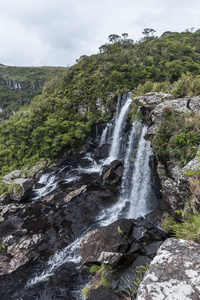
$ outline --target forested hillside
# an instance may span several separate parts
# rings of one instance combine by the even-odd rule
[[[195,32],[165,32],[160,38],[147,35],[138,42],[134,43],[125,33],[121,36],[113,34],[109,36],[109,43],[101,46],[98,54],[80,57],[76,64],[52,79],[44,86],[42,94],[34,98],[29,106],[25,108],[0,125],[0,167],[2,175],[12,170],[26,165],[29,167],[41,159],[51,159],[66,151],[73,151],[81,146],[90,132],[93,124],[106,121],[111,117],[113,103],[115,95],[132,90],[135,95],[151,91],[170,91],[179,98],[188,95],[196,95],[200,93],[200,29]],[[44,75],[32,74],[36,81],[43,80]],[[0,67],[0,72],[6,71],[6,67]],[[106,109],[102,114],[102,107]]]
[[[5,66],[0,63],[0,108],[3,112],[0,112],[0,119],[8,118],[18,110],[25,104],[29,104],[31,99],[37,95],[41,94],[43,85],[52,78],[63,72],[67,68],[55,67],[23,67]]]

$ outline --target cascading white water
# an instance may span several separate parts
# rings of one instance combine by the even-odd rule
[[[128,216],[130,218],[136,218],[140,216],[143,216],[149,211],[151,203],[151,173],[149,165],[149,156],[153,154],[150,147],[150,143],[146,141],[143,137],[146,132],[147,128],[146,126],[143,126],[142,132],[139,143],[136,157],[133,171],[131,185],[130,204],[130,208]]]
[[[61,251],[57,251],[49,260],[46,265],[46,269],[39,275],[37,275],[33,278],[28,281],[27,283],[27,287],[31,286],[38,283],[38,282],[45,281],[49,276],[53,275],[55,270],[57,269],[66,262],[72,262],[77,263],[77,264],[81,262],[80,249],[80,244],[81,238],[77,238],[75,241]]]
[[[129,198],[130,196],[130,183],[132,179],[133,170],[135,163],[135,157],[137,153],[138,149],[138,144],[142,129],[142,123],[137,120],[133,122],[131,130],[129,137],[127,150],[125,156],[124,163],[124,167],[125,167],[123,176],[122,181],[122,186],[121,197]]]
[[[126,123],[126,119],[128,114],[129,108],[130,105],[132,101],[130,97],[130,94],[128,94],[128,97],[125,103],[122,107],[120,112],[119,112],[118,116],[115,121],[115,125],[114,129],[113,138],[109,155],[111,161],[112,160],[117,159],[119,155],[120,151],[121,143],[123,135],[122,135],[124,127],[125,127]]]
[[[147,129],[141,122],[136,120],[132,125],[131,131],[129,135],[128,142],[127,150],[125,154],[124,163],[124,172],[122,180],[120,197],[117,203],[101,213],[103,214],[96,219],[101,220],[101,226],[106,226],[115,221],[121,217],[128,218],[136,218],[140,216],[143,216],[148,213],[151,209],[151,171],[148,163],[149,161],[149,156],[153,154],[150,147],[150,143],[146,141],[143,137]]]
[[[111,141],[111,132],[113,136],[109,155],[109,159],[97,163],[91,156],[84,158],[91,162],[89,166],[84,168],[80,167],[77,168],[78,174],[101,172],[104,165],[117,158],[123,159],[124,163],[124,171],[121,188],[121,194],[117,203],[111,207],[103,211],[95,220],[96,226],[102,227],[115,221],[121,217],[128,218],[136,218],[140,216],[144,216],[148,211],[150,207],[149,201],[151,200],[151,187],[150,168],[148,164],[149,157],[152,153],[149,142],[146,142],[143,137],[146,131],[147,127],[142,125],[141,121],[135,121],[132,125],[131,131],[128,138],[127,149],[124,154],[121,150],[124,143],[123,137],[131,101],[130,94],[125,98],[118,98],[117,112],[112,121],[108,123],[102,134],[100,141],[100,146]],[[75,262],[78,266],[80,263],[80,237],[71,244],[64,249],[56,253],[47,263],[44,271],[40,274],[35,275],[35,277],[28,281],[27,286],[33,285],[41,281],[45,280],[54,273],[56,269],[66,262]],[[40,195],[45,195],[56,186],[54,179],[54,174],[50,174],[49,182],[46,186],[46,192],[42,187]],[[41,183],[45,183],[48,178],[44,176],[45,177],[41,177]],[[65,180],[69,180],[73,177],[69,176]]]

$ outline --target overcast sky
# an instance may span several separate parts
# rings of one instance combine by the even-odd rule
[[[20,66],[72,66],[81,55],[89,55],[98,53],[100,46],[108,42],[108,36],[111,34],[117,34],[128,33],[130,38],[137,42],[142,36],[142,32],[144,28],[152,28],[156,30],[155,35],[159,36],[166,31],[175,31],[180,32],[191,28],[200,29],[200,0],[101,0],[8,0],[1,0],[0,7],[0,63],[7,65]]]

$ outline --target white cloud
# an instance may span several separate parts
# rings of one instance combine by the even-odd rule
[[[199,29],[199,18],[200,4],[199,0],[192,0],[189,2],[185,0],[142,0],[138,1],[130,0],[102,0],[100,1],[90,0],[11,0],[2,0],[0,14],[0,38],[1,42],[0,55],[0,63],[12,65],[60,65],[64,66],[71,65],[82,55],[89,55],[98,52],[98,47],[107,42],[108,35],[114,33],[121,35],[124,31],[128,33],[130,38],[137,40],[141,38],[143,29],[147,27],[155,28],[157,35],[161,35],[166,30],[182,32],[187,28],[195,27],[195,29]]]

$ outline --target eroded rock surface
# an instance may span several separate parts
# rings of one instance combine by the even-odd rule
[[[98,271],[87,285],[87,289],[91,291],[90,296],[86,299],[96,299],[96,290],[97,286],[100,291],[106,291],[102,283],[102,277],[106,279],[110,287],[109,295],[113,297],[108,299],[115,299],[115,297],[119,297],[119,299],[130,299],[125,297],[132,295],[132,289],[138,290],[134,282],[136,281],[138,274],[135,269],[142,264],[145,268],[147,262],[148,264],[156,254],[163,241],[168,236],[164,232],[157,228],[149,222],[139,217],[138,219],[134,220],[121,219],[107,226],[88,232],[83,239],[81,243],[81,247],[82,263],[90,266],[93,263],[101,264],[101,270]],[[113,267],[107,269],[103,267],[105,264]],[[103,298],[97,298],[98,299],[105,299]]]
[[[188,300],[199,300],[200,290],[200,245],[193,242],[172,238],[166,240],[162,245],[151,263],[149,268],[138,290],[137,300],[170,300],[172,299],[177,300],[181,299]]]
[[[95,230],[88,232],[84,237],[81,243],[81,247],[82,263],[84,264],[97,263],[101,262],[108,263],[112,265],[117,265],[120,261],[120,264],[125,265],[130,264],[136,259],[139,254],[145,254],[150,256],[155,254],[160,245],[167,235],[148,221],[143,219],[131,220],[121,219],[107,226],[99,228]]]

